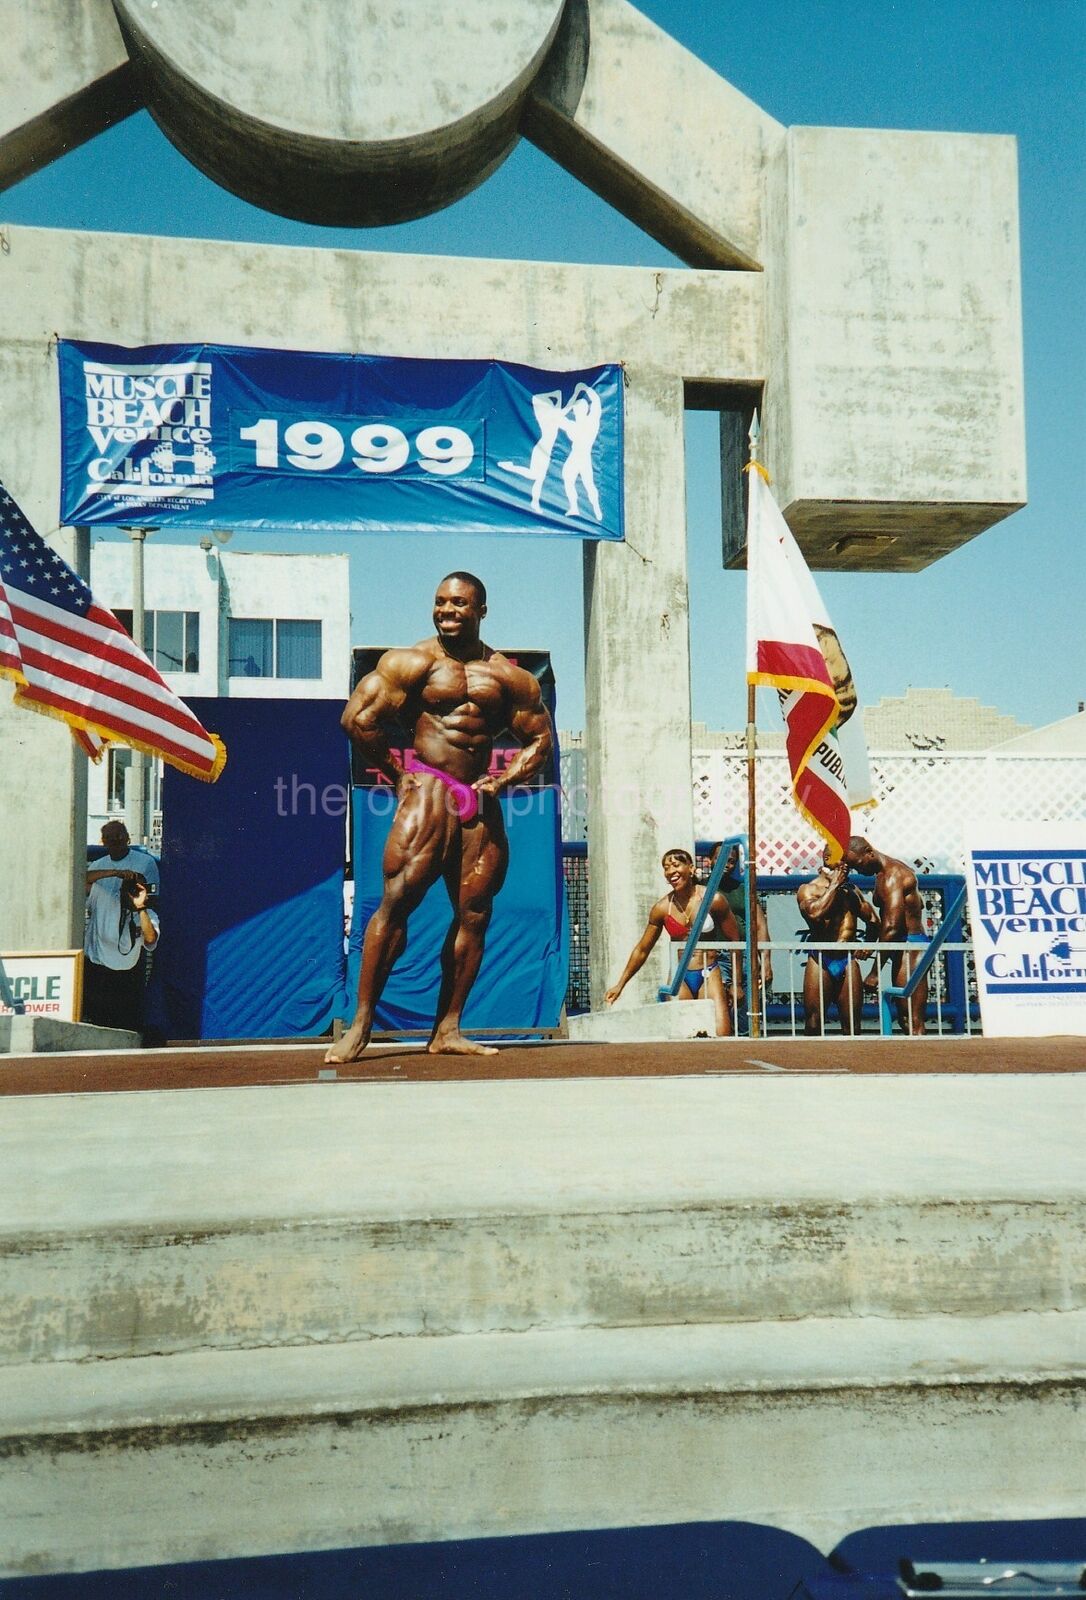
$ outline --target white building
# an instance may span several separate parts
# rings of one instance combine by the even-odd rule
[[[1044,754],[1053,753],[1086,755],[1086,709],[1080,701],[1077,713],[1040,728],[1034,729],[1002,742],[1001,750],[1023,753]]]
[[[145,652],[181,698],[229,696],[346,699],[350,686],[349,556],[228,552],[205,539],[200,546],[158,543],[151,537],[144,542]],[[98,539],[91,549],[91,582],[96,599],[114,611],[126,626],[132,625],[133,549],[129,541]],[[90,771],[88,790],[88,842],[97,843],[103,821],[125,812],[125,783],[134,752],[117,745]],[[161,763],[156,762],[150,788],[153,837],[160,826]]]

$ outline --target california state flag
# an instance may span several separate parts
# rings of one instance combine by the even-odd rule
[[[839,860],[853,831],[849,808],[874,804],[860,707],[848,662],[801,553],[775,501],[762,468],[754,462],[750,466],[747,547],[747,682],[777,688],[786,726],[786,744],[795,802],[801,813],[828,842],[831,860]]]

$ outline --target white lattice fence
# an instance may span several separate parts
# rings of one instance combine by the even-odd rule
[[[871,765],[878,806],[855,814],[856,831],[865,833],[875,847],[932,872],[962,872],[965,829],[985,820],[1021,821],[1086,820],[1086,757],[987,753],[917,753],[872,754]],[[822,842],[804,825],[792,801],[786,757],[779,751],[757,757],[758,865],[764,873],[813,871],[822,857]],[[697,837],[712,838],[746,830],[746,764],[743,752],[698,752],[692,762]]]
[[[875,847],[932,872],[961,872],[965,828],[990,819],[1031,822],[1086,820],[1086,757],[1079,755],[1030,755],[992,751],[980,753],[894,752],[871,755],[877,807],[855,814],[857,831],[866,833]],[[814,872],[821,858],[822,844],[803,822],[793,802],[784,752],[767,752],[757,756],[758,864],[763,873]],[[742,751],[695,751],[691,765],[696,838],[708,840],[747,830],[746,760]],[[583,749],[562,754],[563,838],[574,840],[587,838]]]

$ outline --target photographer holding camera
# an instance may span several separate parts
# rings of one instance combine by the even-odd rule
[[[143,1032],[145,971],[144,951],[157,945],[160,920],[147,901],[158,888],[157,866],[150,854],[131,849],[127,830],[121,821],[109,821],[102,828],[102,841],[109,853],[87,871],[88,915],[85,932],[83,1020],[101,1026]]]

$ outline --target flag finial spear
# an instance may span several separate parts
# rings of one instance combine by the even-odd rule
[[[748,431],[749,449],[749,458],[751,462],[757,461],[761,435],[761,430],[757,407],[753,412],[750,427]]]

